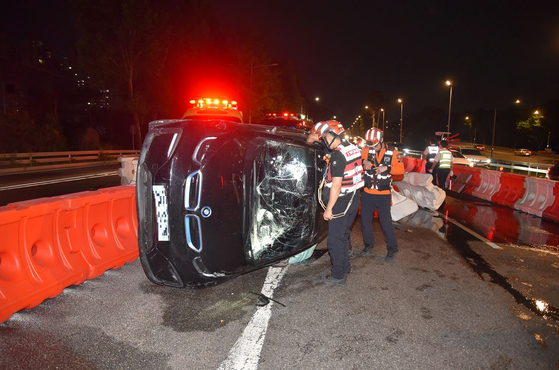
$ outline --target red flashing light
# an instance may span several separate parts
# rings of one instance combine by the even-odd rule
[[[203,109],[232,109],[237,110],[237,102],[233,101],[229,102],[228,100],[213,99],[209,98],[205,98],[197,100],[190,100],[190,103],[193,104],[194,108]]]

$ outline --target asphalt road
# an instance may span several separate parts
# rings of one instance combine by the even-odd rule
[[[378,221],[373,222],[377,243],[372,256],[353,258],[351,273],[344,288],[324,286],[318,278],[331,268],[324,240],[312,259],[302,264],[260,270],[204,290],[176,289],[154,285],[146,279],[138,260],[81,285],[68,288],[61,295],[30,310],[21,311],[0,326],[0,368],[21,369],[216,369],[220,368],[305,369],[548,369],[559,367],[559,286],[558,282],[559,256],[556,249],[514,243],[504,238],[493,238],[494,246],[474,236],[438,214],[424,211],[419,215],[398,223],[396,232],[400,250],[394,263],[383,263],[386,251]],[[256,308],[256,294],[262,290],[283,304],[272,303]],[[359,222],[353,229],[352,238],[356,251],[362,248]],[[448,213],[452,205],[462,201],[448,198]]]
[[[92,190],[120,185],[121,181],[118,172],[119,165],[101,165],[90,167],[56,170],[29,172],[6,175],[0,175],[0,206],[15,202],[31,199],[36,199],[44,197],[51,197],[66,194]]]
[[[493,157],[498,160],[509,161],[544,164],[553,164],[559,162],[559,158],[556,156],[539,155],[537,152],[530,156],[518,156],[514,154],[514,152],[509,150],[495,149],[493,153]],[[491,146],[487,146],[482,152],[482,154],[489,158],[491,155]]]

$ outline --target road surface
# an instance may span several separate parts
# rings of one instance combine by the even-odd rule
[[[179,289],[157,286],[147,280],[137,260],[98,278],[66,289],[63,294],[32,309],[22,311],[0,326],[0,368],[21,369],[39,368],[82,369],[313,369],[452,369],[475,368],[500,369],[549,369],[559,367],[559,301],[557,237],[557,224],[545,224],[535,228],[519,222],[523,215],[475,199],[449,197],[440,214],[423,210],[395,225],[400,250],[394,263],[383,263],[386,248],[376,219],[374,225],[377,243],[371,256],[354,258],[345,288],[324,286],[318,276],[329,272],[330,264],[324,240],[313,257],[302,264],[263,269],[204,290]],[[356,251],[362,248],[359,217],[351,234]],[[256,308],[257,293],[262,292],[283,304],[272,303]],[[532,236],[528,243],[512,236],[525,234],[524,227],[541,237]],[[518,230],[504,229],[503,224],[513,224],[514,219]],[[452,216],[461,216],[464,220],[454,220]]]

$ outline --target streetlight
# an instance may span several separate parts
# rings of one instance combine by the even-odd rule
[[[249,114],[249,124],[251,123],[252,109],[252,103],[253,99],[252,95],[253,73],[253,69],[259,68],[270,67],[274,67],[280,65],[277,63],[275,63],[263,65],[257,65],[255,66],[251,61],[250,70],[250,93]]]
[[[450,87],[449,106],[448,120],[447,127],[448,135],[450,135],[450,129],[451,111],[452,93],[452,85],[451,81],[447,80],[446,83],[446,85]]]
[[[380,110],[382,113],[383,118],[382,119],[382,124],[383,122],[382,129],[384,133],[385,129],[385,111],[382,107]]]
[[[398,142],[402,143],[403,141],[403,101],[402,99],[398,99],[398,101],[400,104],[400,141]]]
[[[319,102],[317,101],[320,101],[320,99],[321,98],[317,97],[316,96],[315,101]]]
[[[494,110],[494,116],[493,129],[492,140],[492,144],[490,158],[492,160],[494,149],[494,145],[496,126],[496,107]],[[515,104],[520,104],[521,102],[521,100],[520,99],[516,99]]]

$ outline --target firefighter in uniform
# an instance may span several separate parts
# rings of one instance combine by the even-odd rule
[[[441,189],[446,190],[446,181],[452,169],[452,164],[453,156],[451,152],[447,148],[449,143],[444,139],[440,144],[441,148],[439,152],[434,159],[434,163],[433,167],[438,165],[437,171],[438,185]]]
[[[313,128],[307,139],[307,143],[311,144],[321,139],[331,154],[322,189],[322,202],[325,208],[323,216],[324,220],[328,221],[328,235],[327,242],[332,264],[331,275],[321,275],[321,280],[328,285],[345,286],[346,278],[351,269],[349,261],[349,241],[352,224],[357,214],[361,189],[363,185],[363,170],[360,149],[356,146],[346,141],[342,136],[345,131],[342,125],[337,121],[330,120],[325,122],[318,122]]]
[[[432,183],[436,185],[436,170],[433,166],[434,159],[439,151],[439,147],[436,139],[431,139],[429,142],[429,146],[426,147],[424,151],[422,156],[422,160],[425,161],[425,173],[431,173],[433,178]],[[433,168],[432,172],[429,170]]]
[[[362,156],[365,173],[364,179],[365,185],[361,200],[361,218],[364,249],[360,254],[363,257],[368,255],[372,250],[374,246],[374,236],[372,228],[372,223],[375,209],[377,209],[381,226],[384,234],[387,245],[387,254],[384,261],[389,262],[395,259],[398,248],[390,212],[391,204],[391,189],[392,175],[400,175],[404,174],[404,165],[402,159],[402,155],[396,148],[383,144],[383,132],[377,128],[372,128],[367,131],[365,138],[367,142],[367,146],[362,149]]]

